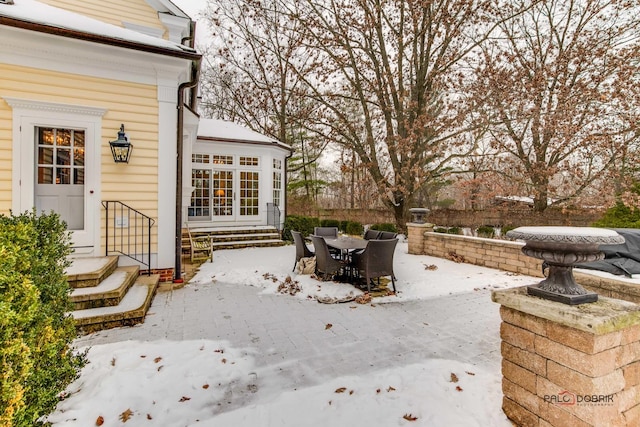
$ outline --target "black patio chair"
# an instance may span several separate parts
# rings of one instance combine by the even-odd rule
[[[381,233],[379,230],[367,229],[364,234],[363,238],[366,240],[374,240],[378,239]]]
[[[314,227],[314,235],[319,236],[330,238],[337,238],[338,236],[338,228],[336,227]]]
[[[338,227],[314,227],[314,235],[323,237],[331,239],[335,239],[338,238]],[[329,248],[330,253],[333,258],[340,259],[341,257],[341,251],[333,248]]]
[[[381,231],[379,236],[378,237],[379,240],[381,240],[396,239],[397,237],[397,233],[385,231]]]
[[[352,254],[352,259],[349,266],[362,277],[366,280],[367,292],[371,292],[371,283],[374,278],[378,278],[378,285],[380,277],[390,276],[392,281],[393,291],[396,292],[395,281],[396,280],[393,268],[393,261],[395,248],[399,239],[386,239],[384,240],[370,240],[363,252]]]
[[[296,231],[291,230],[291,234],[294,240],[296,247],[296,257],[293,270],[295,271],[296,266],[298,262],[301,258],[306,258],[315,256],[315,253],[308,248],[303,238],[301,233]]]
[[[339,273],[342,269],[346,267],[346,262],[333,258],[330,253],[327,244],[322,236],[311,235],[311,239],[314,246],[316,259],[316,275],[322,275],[323,281]]]

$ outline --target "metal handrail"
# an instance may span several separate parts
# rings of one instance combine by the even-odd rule
[[[111,253],[117,253],[127,257],[136,261],[147,267],[147,274],[151,276],[151,227],[155,224],[155,220],[144,214],[119,201],[102,201],[102,206],[106,209],[105,222],[105,255],[107,256]]]
[[[281,212],[278,206],[273,203],[267,203],[267,225],[273,225],[279,233],[281,230],[280,223]]]

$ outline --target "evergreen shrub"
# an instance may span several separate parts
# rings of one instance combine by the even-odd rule
[[[396,225],[392,223],[378,223],[370,225],[370,229],[374,230],[391,232],[396,233],[398,232]]]
[[[359,222],[355,221],[349,221],[346,226],[345,229],[346,234],[353,235],[361,235],[364,233],[364,229],[363,225]]]
[[[315,227],[320,226],[320,222],[318,218],[308,217],[304,216],[289,215],[285,219],[283,231],[283,240],[290,241],[294,241],[290,232],[292,230],[300,232],[303,236],[307,236],[313,234]]]
[[[70,237],[65,225],[55,213],[38,215],[33,211],[16,216],[0,216],[0,425],[22,427],[37,425],[41,418],[53,411],[63,390],[76,378],[85,361],[85,355],[75,353],[70,345],[76,336],[74,320],[67,314],[73,309],[69,297],[70,290],[64,270],[69,264],[67,257],[71,252]]]

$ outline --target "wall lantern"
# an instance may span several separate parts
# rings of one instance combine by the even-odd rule
[[[114,161],[116,163],[128,163],[131,153],[133,146],[129,141],[124,131],[124,124],[121,124],[120,132],[119,130],[118,135],[118,139],[114,141],[109,142]]]

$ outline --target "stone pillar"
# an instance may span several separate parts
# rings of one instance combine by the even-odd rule
[[[492,300],[501,304],[501,335],[503,410],[509,419],[519,426],[559,427],[570,426],[586,427],[605,426],[640,426],[640,306],[630,302],[602,297],[595,303],[571,306],[527,295],[525,287],[492,292]]]
[[[424,232],[433,232],[434,225],[429,223],[406,223],[407,228],[408,248],[408,254],[423,255],[424,253]]]

